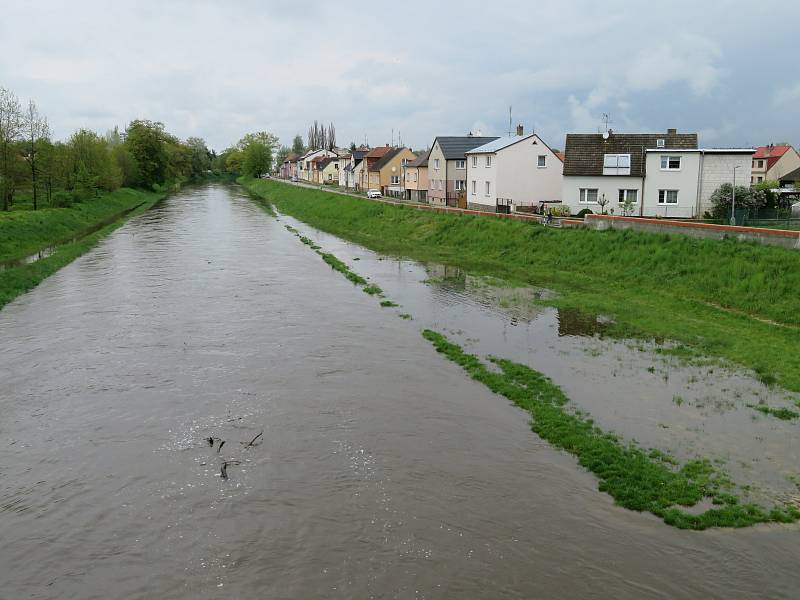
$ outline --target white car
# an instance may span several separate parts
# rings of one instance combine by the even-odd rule
[[[379,190],[375,189],[369,189],[367,192],[367,197],[370,198],[381,198],[382,196],[381,192]]]
[[[291,182],[296,183],[298,182],[298,178],[296,176],[292,176],[294,177],[291,177]]]

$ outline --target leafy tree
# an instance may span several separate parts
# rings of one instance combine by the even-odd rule
[[[91,197],[97,189],[112,191],[120,187],[123,178],[121,170],[114,160],[108,148],[108,143],[94,132],[83,129],[73,134],[67,144],[71,165],[71,176],[65,187],[75,190],[84,197]]]
[[[300,135],[296,135],[293,140],[292,149],[292,153],[299,155],[304,154],[305,150],[302,137]]]
[[[12,202],[14,192],[17,184],[16,169],[15,163],[17,159],[16,151],[14,144],[19,140],[23,130],[24,123],[21,105],[16,95],[9,90],[0,87],[0,192],[2,196],[3,210],[9,210]]]
[[[256,141],[249,144],[244,150],[241,170],[242,174],[254,177],[258,177],[270,171],[272,155],[270,147],[260,142]]]
[[[38,206],[37,198],[38,186],[38,169],[37,160],[40,148],[43,142],[49,140],[49,128],[46,117],[41,116],[34,101],[30,99],[27,111],[24,113],[24,130],[26,149],[26,157],[30,165],[33,210],[37,210]]]
[[[127,187],[136,187],[141,185],[141,173],[137,161],[126,145],[116,145],[111,148],[111,153],[112,157],[120,171],[122,177],[121,184]]]
[[[235,148],[231,148],[224,153],[225,159],[225,169],[228,173],[235,174],[239,174],[242,172],[243,152]]]
[[[249,133],[242,137],[237,144],[237,148],[240,150],[245,150],[250,144],[258,142],[266,146],[271,149],[279,145],[279,138],[274,134],[264,131],[258,131],[260,132]]]
[[[279,150],[275,159],[275,164],[276,168],[283,164],[283,163],[290,154],[292,150],[287,146],[281,146]]]
[[[207,171],[211,169],[211,154],[206,145],[203,139],[196,137],[190,137],[185,141],[190,153],[191,176],[195,178],[203,176]]]
[[[155,184],[164,184],[168,165],[168,158],[165,146],[165,136],[164,125],[159,122],[154,122],[147,120],[134,120],[129,125],[126,131],[125,145],[138,164],[140,173],[140,184],[147,187],[151,187]]]
[[[733,192],[733,186],[729,183],[725,183],[718,187],[712,194],[710,198],[712,205],[712,209],[711,213],[714,218],[726,218],[730,217]],[[736,204],[738,207],[753,208],[760,208],[766,203],[766,194],[761,190],[755,190],[745,186],[736,185]]]

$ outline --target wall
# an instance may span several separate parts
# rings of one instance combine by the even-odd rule
[[[496,210],[498,193],[497,192],[498,166],[497,155],[493,153],[484,153],[480,154],[467,154],[467,184],[466,195],[468,206],[477,210],[487,210],[492,212]],[[486,166],[486,156],[491,156],[492,161],[491,166]],[[485,188],[487,180],[490,184],[490,194],[486,194]],[[473,157],[477,157],[477,166],[473,166]],[[473,181],[477,183],[473,194]]]
[[[627,176],[562,176],[562,193],[561,197],[563,204],[569,206],[574,214],[586,207],[596,213],[600,213],[600,207],[596,204],[580,203],[580,188],[598,188],[598,196],[604,194],[609,201],[605,208],[607,212],[613,208],[618,215],[621,211],[621,206],[618,201],[619,189],[636,189],[639,200],[634,206],[634,211],[638,215],[642,194],[642,178]]]
[[[776,163],[768,173],[768,179],[776,181],[780,179],[787,174],[799,168],[800,168],[800,157],[796,151],[791,147]]]
[[[747,186],[751,179],[752,154],[744,154],[705,153],[702,158],[698,217],[702,217],[704,213],[711,210],[712,206],[710,198],[714,191],[721,185],[725,183],[733,183],[733,170],[736,165],[740,167],[736,173],[736,181],[737,185]]]
[[[447,162],[437,141],[433,146],[430,153],[428,165],[429,188],[428,195],[429,201],[433,204],[444,204],[446,200],[446,187],[444,183]],[[434,165],[439,161],[439,169],[435,169]]]
[[[727,238],[733,238],[742,241],[750,241],[792,249],[800,250],[800,231],[792,231],[732,226],[669,220],[628,217],[621,217],[605,215],[586,215],[584,225],[589,228],[597,230],[618,229],[630,229],[650,233],[683,235],[699,238],[721,240]]]
[[[696,216],[697,210],[697,194],[701,156],[699,152],[666,151],[648,151],[646,158],[646,175],[644,197],[643,216],[650,217],[671,217],[692,218]],[[659,189],[678,190],[678,204],[658,204]],[[661,170],[661,156],[681,156],[681,166],[679,170]]]

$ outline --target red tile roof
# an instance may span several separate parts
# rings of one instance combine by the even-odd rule
[[[771,145],[758,147],[753,156],[754,159],[767,159],[767,170],[771,169],[784,154],[791,149],[791,146],[787,144],[769,144]]]
[[[366,154],[366,158],[370,159],[373,158],[380,158],[393,149],[387,145],[388,146],[380,146],[372,149]]]

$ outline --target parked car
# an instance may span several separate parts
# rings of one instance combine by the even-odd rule
[[[298,178],[296,176],[292,176],[291,178],[291,182],[296,183],[298,182]]]
[[[263,179],[270,179],[271,177],[271,175],[267,173],[265,173],[261,175],[262,180]]]
[[[375,189],[369,189],[367,192],[367,197],[370,198],[381,198],[382,196],[381,192],[379,190]]]

